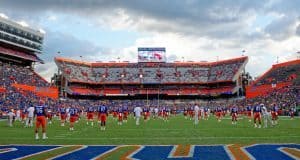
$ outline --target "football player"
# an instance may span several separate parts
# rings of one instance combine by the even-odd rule
[[[108,113],[108,110],[105,104],[106,103],[104,103],[100,105],[97,110],[98,112],[98,123],[100,123],[100,128],[101,130],[105,130],[106,128],[106,121]]]
[[[274,103],[273,102],[271,111],[272,121],[272,125],[277,125],[278,124],[277,119],[278,121],[278,106]]]
[[[59,109],[60,113],[61,126],[64,126],[65,124],[65,123],[67,116],[66,109],[64,105],[61,105],[61,108]]]
[[[70,117],[69,121],[70,119],[70,129],[69,127],[70,131],[72,131],[74,130],[74,124],[77,119],[77,108],[76,110],[75,106],[72,106],[69,110]]]
[[[232,124],[236,124],[237,122],[237,118],[238,110],[236,106],[233,106],[231,110],[232,122]]]
[[[87,110],[87,125],[88,125],[90,121],[91,125],[92,127],[94,123],[94,111],[95,113],[94,108],[93,106],[89,106]]]
[[[122,125],[123,119],[123,109],[121,105],[120,106],[117,111],[118,113],[118,125]]]
[[[263,104],[259,105],[257,103],[256,107],[255,105],[253,109],[254,119],[254,127],[257,128],[256,120],[257,122],[257,119],[259,124],[258,128],[261,128],[261,115],[262,109],[261,111],[262,105]]]
[[[128,113],[128,108],[125,104],[123,107],[123,120],[126,124],[127,122],[128,117],[129,111]]]
[[[35,139],[39,139],[38,131],[41,126],[42,126],[42,139],[47,139],[48,137],[46,135],[46,109],[44,105],[44,103],[41,99],[35,107],[34,106],[34,111],[36,118],[35,136]]]
[[[250,104],[248,104],[246,108],[246,112],[248,119],[249,122],[251,122],[252,116],[252,108]]]

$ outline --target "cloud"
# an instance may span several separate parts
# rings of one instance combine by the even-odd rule
[[[291,17],[284,16],[275,20],[270,24],[267,27],[266,25],[265,31],[268,35],[269,36],[273,38],[271,39],[279,40],[283,40],[290,37],[291,36],[295,34],[296,28],[296,22],[297,22],[295,18]]]
[[[105,57],[111,57],[113,56],[109,54],[114,54],[111,50],[97,45],[92,42],[80,40],[76,38],[72,35],[60,32],[53,32],[47,29],[47,33],[46,37],[44,44],[44,52],[40,57],[44,60],[45,64],[41,64],[37,65],[36,70],[38,73],[45,77],[49,81],[57,69],[57,68],[54,62],[54,57],[63,57],[87,61],[94,61],[100,59],[108,59]],[[82,58],[79,57],[82,56]]]
[[[56,13],[63,13],[81,16],[85,18],[88,17],[92,22],[108,25],[113,28],[116,26],[119,27],[134,28],[146,31],[160,32],[171,32],[202,36],[222,37],[238,35],[240,30],[243,30],[247,24],[246,20],[255,13],[255,11],[262,9],[265,3],[264,1],[251,1],[249,2],[241,0],[237,1],[226,1],[226,2],[214,0],[208,1],[199,1],[191,0],[185,1],[179,0],[169,1],[165,0],[157,2],[153,1],[141,0],[117,1],[101,1],[95,0],[85,1],[73,0],[75,1],[47,0],[43,1],[33,0],[26,1],[18,0],[1,2],[2,9],[12,11],[12,9],[28,14],[27,10],[30,10],[32,15],[36,15],[50,11]]]
[[[46,33],[44,52],[42,57],[46,62],[45,66],[38,68],[38,72],[50,74],[47,68],[53,66],[53,57],[59,50],[62,56],[78,59],[80,55],[84,56],[83,60],[100,60],[105,61],[114,60],[118,57],[122,60],[137,61],[137,47],[166,47],[169,61],[180,60],[182,56],[187,60],[192,60],[196,61],[205,60],[211,61],[216,60],[217,55],[221,59],[231,58],[241,55],[241,51],[245,49],[247,54],[250,58],[249,64],[246,69],[255,75],[260,74],[269,67],[276,61],[276,56],[285,57],[285,54],[294,52],[300,43],[300,36],[299,1],[268,0],[264,1],[258,0],[249,1],[241,0],[228,0],[224,1],[214,0],[205,1],[189,0],[175,0],[171,1],[163,0],[159,1],[137,0],[129,0],[125,1],[119,0],[114,1],[106,0],[91,0],[87,1],[77,0],[68,1],[64,0],[29,0],[25,1],[21,0],[12,0],[8,1],[0,1],[0,10],[14,19],[19,21],[24,19],[31,26],[39,26],[46,21],[57,21],[61,19],[60,15],[73,18],[79,21],[83,19],[95,28],[103,27],[113,30],[133,30],[140,33],[146,33],[147,36],[136,38],[132,45],[122,48],[108,48],[95,44],[96,42],[81,40],[78,34],[65,33],[59,26],[56,29],[45,27]],[[262,17],[272,17],[267,24]],[[74,27],[68,24],[67,18],[64,27]]]
[[[300,23],[297,27],[296,32],[297,35],[300,36]]]

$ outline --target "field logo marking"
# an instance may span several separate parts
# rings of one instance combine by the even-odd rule
[[[279,148],[278,149],[278,150],[284,153],[285,154],[286,154],[291,157],[296,159],[300,159],[300,149],[296,148],[289,148],[285,147],[281,147]]]
[[[173,159],[222,159],[227,160],[231,159],[231,158],[226,151],[224,147],[224,145],[213,145],[209,146],[209,145],[198,146],[194,146],[189,149],[188,154],[185,153],[185,156],[179,157],[175,157],[173,156],[175,152],[176,148],[177,147],[165,145],[167,146],[145,146],[135,154],[131,156],[132,158],[137,159],[149,160],[158,159],[170,160]]]
[[[175,146],[174,146],[168,157],[169,158],[188,158],[193,157],[194,153],[195,146],[194,145],[190,146],[192,145],[177,145]]]
[[[17,151],[17,148],[3,148],[5,149],[0,149],[0,154],[14,151]]]
[[[7,152],[0,153],[0,159],[3,160],[17,159],[29,157],[29,156],[38,154],[43,153],[56,148],[60,147],[62,146],[56,145],[49,146],[35,145],[30,146],[28,145],[9,145],[5,146],[0,146],[0,149],[5,149],[5,150],[9,148],[16,148]]]
[[[148,145],[144,146],[140,145],[119,145],[115,146],[109,145],[6,145],[0,146],[0,159],[3,160],[17,159],[17,160],[37,158],[39,156],[45,159],[53,159],[58,160],[75,159],[79,160],[92,159],[94,160],[112,158],[123,160],[147,160],[162,159],[166,160],[177,159],[175,160],[184,159],[226,159],[247,160],[258,159],[267,160],[271,159],[282,160],[300,159],[300,144],[257,144],[245,146],[233,144],[231,145]],[[62,150],[64,147],[72,147],[67,150]],[[61,152],[54,154],[56,149],[62,151]],[[43,157],[47,154],[50,156]]]
[[[121,160],[133,160],[133,159],[129,157],[131,155],[141,149],[143,147],[140,145],[135,145],[133,150],[131,150],[127,152],[123,155],[121,156]]]
[[[49,160],[55,159],[66,155],[71,154],[74,152],[78,151],[82,149],[87,148],[87,146],[81,145],[77,147],[80,147],[76,149],[71,151],[66,152],[62,154],[60,154],[56,156],[49,158]]]
[[[92,146],[84,146],[84,148],[79,148],[81,149],[71,152],[73,153],[66,154],[62,156],[55,158],[55,160],[61,160],[72,159],[81,160],[92,159],[99,156],[100,155],[117,147],[115,146],[96,146],[90,145]]]
[[[27,155],[23,157],[18,158],[15,160],[20,160],[29,158],[34,156],[37,155],[48,152],[50,152],[57,149],[63,148],[63,146],[58,146],[57,148],[53,148],[48,150],[46,150],[32,154]]]
[[[128,151],[124,153],[118,157],[120,160],[130,160],[132,159],[128,157],[128,156],[135,152],[142,147],[138,145],[121,145],[123,146],[119,146],[112,149],[92,159],[93,160],[99,160],[108,158],[108,157],[113,155],[117,153],[123,149],[126,148],[130,147],[133,148]]]
[[[294,159],[295,156],[291,156],[290,154],[286,154],[286,152],[281,152],[283,151],[279,148],[285,148],[300,149],[300,145],[298,144],[257,144],[255,145],[249,146],[243,148],[252,156],[251,159],[255,157],[257,159],[274,159],[275,156],[277,160],[290,160]]]
[[[101,154],[91,159],[92,160],[99,160],[104,159],[115,152],[116,151],[125,146],[118,146]]]
[[[139,146],[139,149],[136,150],[130,154],[125,158],[128,158],[130,160],[139,160],[132,157],[134,156],[134,155],[138,153],[142,150],[143,150],[145,146]]]
[[[227,152],[231,159],[242,160],[250,160],[250,158],[245,150],[244,150],[241,148],[245,146],[242,146],[237,144],[234,144],[230,145],[226,145],[225,147]]]

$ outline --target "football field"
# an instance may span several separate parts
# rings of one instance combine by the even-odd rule
[[[83,146],[94,150],[90,147],[101,147],[101,149],[95,149],[99,155],[105,156],[99,159],[120,159],[121,155],[125,157],[144,146],[144,155],[151,154],[156,154],[156,148],[161,152],[169,152],[173,151],[179,155],[188,155],[193,147],[193,154],[197,151],[201,152],[200,146],[228,148],[231,150],[239,149],[237,155],[241,154],[241,159],[244,155],[240,153],[240,147],[245,146],[249,146],[255,144],[272,144],[272,146],[276,144],[293,144],[298,145],[291,148],[298,148],[295,152],[296,157],[299,156],[300,142],[300,119],[296,118],[292,120],[288,117],[279,117],[279,124],[273,127],[265,128],[254,128],[253,121],[248,123],[248,119],[241,117],[236,125],[232,125],[230,117],[226,117],[219,123],[212,115],[209,120],[200,120],[199,125],[194,125],[193,120],[185,119],[182,115],[170,117],[168,123],[160,119],[151,119],[145,123],[142,119],[140,125],[136,127],[134,117],[130,117],[127,123],[123,123],[123,125],[117,125],[117,121],[110,117],[108,119],[106,131],[101,131],[95,122],[93,126],[87,125],[84,118],[75,124],[74,131],[69,131],[68,122],[63,128],[55,117],[52,124],[47,126],[47,135],[49,138],[45,140],[34,140],[34,128],[24,128],[22,122],[16,122],[13,127],[8,127],[5,120],[0,122],[0,143],[3,148],[13,145],[17,150],[23,150],[17,147],[37,147],[35,146],[51,147],[44,150],[51,150],[51,154],[43,154],[43,150],[38,152],[42,154],[30,154],[29,159],[43,159],[62,154],[77,150],[81,150]],[[208,151],[217,151],[218,148],[213,148]],[[3,152],[0,147],[0,158]],[[150,159],[163,159],[161,158],[154,158],[150,156]],[[69,156],[62,159],[72,159]],[[146,150],[148,145],[149,152]],[[274,146],[281,148],[283,146]],[[114,154],[107,154],[112,152]],[[235,151],[231,151],[233,154]]]
[[[8,127],[5,120],[0,122],[0,143],[5,144],[88,144],[115,145],[120,144],[124,145],[131,144],[138,144],[142,145],[146,144],[150,145],[179,144],[242,144],[265,143],[300,143],[300,119],[296,118],[292,120],[288,117],[279,117],[279,124],[273,127],[269,126],[269,128],[254,128],[253,121],[248,123],[248,119],[241,117],[236,125],[232,125],[230,117],[224,117],[220,123],[212,116],[207,120],[200,120],[198,125],[193,125],[193,120],[187,119],[180,115],[170,117],[168,122],[166,122],[161,119],[151,119],[145,123],[141,118],[141,124],[136,127],[134,118],[130,116],[128,122],[121,125],[117,125],[117,121],[110,116],[108,120],[106,130],[101,132],[95,120],[94,126],[86,125],[86,121],[83,117],[78,123],[75,123],[75,131],[69,131],[69,126],[68,122],[64,127],[60,127],[60,123],[55,117],[52,124],[47,125],[47,136],[50,138],[46,140],[34,140],[34,128],[26,128],[19,122],[14,123],[14,127]]]

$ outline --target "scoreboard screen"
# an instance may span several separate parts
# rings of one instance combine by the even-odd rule
[[[164,48],[138,48],[138,62],[166,62],[166,49]]]

